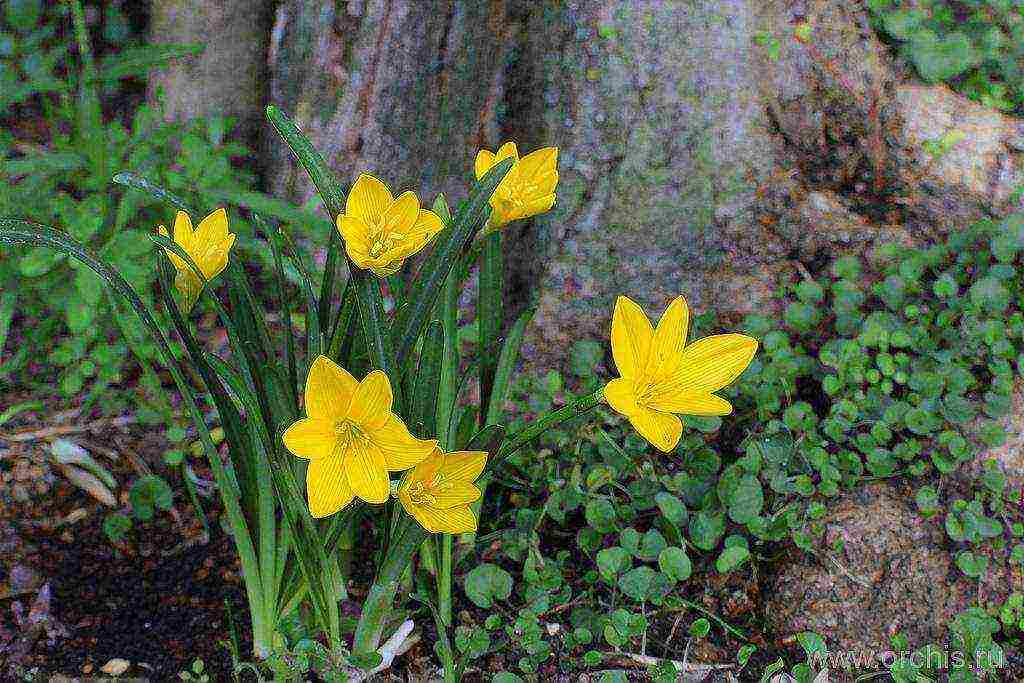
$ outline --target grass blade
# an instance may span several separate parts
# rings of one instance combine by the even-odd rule
[[[424,339],[411,398],[410,421],[411,426],[422,424],[424,431],[422,436],[429,437],[436,434],[436,424],[439,381],[445,346],[444,330],[441,321],[434,321],[428,326]]]
[[[266,116],[309,175],[320,196],[329,215],[331,226],[324,275],[321,286],[319,315],[321,335],[326,335],[331,328],[328,311],[334,294],[334,283],[341,244],[341,238],[334,226],[334,221],[344,210],[344,194],[338,181],[322,156],[301,132],[291,119],[275,106],[271,105],[266,108]]]
[[[534,313],[532,309],[523,313],[515,322],[503,344],[498,360],[489,402],[486,421],[487,425],[498,424],[504,411],[504,406],[509,394],[511,383],[511,378],[517,362],[525,331]]]

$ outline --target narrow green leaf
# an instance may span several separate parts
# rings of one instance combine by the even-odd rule
[[[298,404],[298,384],[297,363],[294,336],[292,332],[292,323],[291,308],[287,292],[287,282],[284,274],[281,239],[279,233],[268,225],[259,214],[253,214],[254,221],[271,246],[275,269],[275,281],[280,315],[282,319],[286,359],[288,370],[288,384],[294,403]]]
[[[15,291],[8,291],[0,296],[0,362],[2,362],[4,348],[9,331],[17,300],[17,295]]]
[[[517,362],[525,331],[534,313],[532,309],[523,313],[515,322],[503,344],[498,361],[486,420],[486,424],[496,424],[500,422],[511,385],[511,378]]]
[[[288,116],[276,107],[272,105],[267,107],[266,114],[268,119],[305,169],[318,191],[330,216],[335,217],[344,212],[344,195],[336,178],[321,155],[301,132]]]
[[[334,293],[334,283],[341,244],[340,236],[334,225],[335,218],[344,212],[344,194],[338,181],[322,156],[302,133],[290,118],[273,105],[267,107],[266,114],[271,123],[307,172],[318,192],[327,210],[330,221],[329,241],[323,281],[321,286],[319,319],[321,326],[321,334],[326,335],[331,328],[328,312]]]
[[[169,204],[193,217],[199,216],[194,209],[183,199],[139,175],[129,172],[120,172],[113,177],[113,182],[145,193],[161,202]]]
[[[323,350],[324,346],[319,319],[319,306],[313,288],[311,279],[290,236],[283,226],[278,225],[277,233],[285,247],[285,251],[299,275],[302,288],[306,301],[305,309],[306,319],[306,364],[307,368]],[[306,372],[301,374],[304,381]]]
[[[429,437],[436,433],[436,425],[438,389],[445,343],[443,325],[438,321],[433,321],[428,327],[425,334],[413,389],[410,426],[423,425],[424,433],[420,436]]]
[[[480,368],[480,382],[481,400],[479,420],[486,425],[498,361],[497,343],[501,332],[503,317],[502,297],[503,291],[503,272],[502,231],[497,231],[483,238],[482,256],[478,276],[478,299],[477,312],[478,334],[478,353],[481,359]]]
[[[379,279],[365,271],[353,271],[350,285],[354,287],[364,337],[369,346],[370,363],[373,368],[384,371],[390,379],[396,411],[408,418],[402,411],[403,403],[401,396],[401,375],[395,363],[385,317]]]
[[[393,327],[398,368],[404,366],[441,293],[445,281],[478,227],[485,224],[490,215],[489,201],[495,189],[513,165],[511,159],[506,159],[493,167],[484,177],[475,183],[466,202],[462,205],[453,222],[435,237],[433,248],[423,264],[408,297],[409,305],[402,310]]]

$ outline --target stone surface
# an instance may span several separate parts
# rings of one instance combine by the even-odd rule
[[[912,650],[928,643],[942,645],[948,637],[948,626],[956,615],[975,603],[1002,602],[1011,591],[1022,589],[1021,569],[1007,560],[1008,551],[987,550],[990,571],[981,582],[964,577],[955,564],[954,553],[958,550],[946,536],[941,518],[923,519],[914,508],[913,491],[886,483],[875,483],[842,496],[831,505],[825,521],[826,533],[816,556],[795,552],[768,582],[766,614],[777,637],[784,639],[807,629],[823,635],[831,648],[864,652],[882,652],[891,648],[889,637],[899,632],[906,634]],[[835,550],[836,542],[841,542],[841,550]]]
[[[1024,181],[1024,158],[1019,144],[1024,127],[1024,121],[1003,114],[962,97],[945,87],[904,84],[896,90],[896,99],[901,125],[894,143],[899,179],[908,197],[907,204],[912,217],[932,224],[940,231],[954,230],[966,223],[991,215],[1001,215],[1024,208],[1022,198],[1012,196]],[[936,154],[937,142],[942,150]]]

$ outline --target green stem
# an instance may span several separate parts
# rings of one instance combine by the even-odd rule
[[[362,613],[356,627],[352,649],[354,653],[367,653],[375,651],[379,645],[385,620],[389,614],[403,573],[414,555],[428,535],[420,525],[403,512],[391,544],[385,557],[378,570],[377,576],[364,602]]]
[[[452,593],[453,549],[453,534],[441,534],[441,550],[440,565],[438,577],[438,602],[441,619],[446,629],[452,625]]]

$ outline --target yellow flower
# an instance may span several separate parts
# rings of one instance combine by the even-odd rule
[[[469,505],[481,497],[481,492],[473,483],[483,471],[487,456],[485,452],[456,452],[444,454],[440,449],[435,449],[432,455],[404,475],[396,493],[403,506],[428,532],[457,534],[477,531],[477,520]]]
[[[428,210],[421,209],[416,195],[410,191],[403,192],[396,200],[383,182],[373,176],[364,173],[360,175],[352,187],[346,202],[345,212],[337,217],[337,227],[344,239],[348,256],[359,268],[371,270],[380,277],[391,275],[400,269],[405,259],[419,252],[443,227],[440,217]]]
[[[548,147],[537,150],[520,159],[514,142],[509,141],[503,144],[495,154],[485,149],[478,152],[475,162],[475,175],[479,181],[494,165],[507,158],[515,159],[513,165],[496,189],[490,200],[492,212],[487,231],[495,230],[510,222],[545,213],[551,209],[555,201],[555,189],[558,182],[557,159],[558,151],[557,147]]]
[[[612,408],[628,418],[639,434],[662,451],[669,452],[675,448],[681,436],[682,424],[677,414],[704,416],[726,415],[732,412],[731,403],[712,393],[733,382],[748,366],[757,350],[758,341],[741,333],[709,336],[687,345],[688,309],[683,297],[677,297],[668,307],[655,330],[641,308],[626,296],[619,296],[614,310],[611,335],[613,357],[621,377],[608,383],[604,390],[604,398]]]
[[[224,208],[219,208],[204,218],[194,231],[189,215],[182,210],[176,214],[173,230],[173,241],[185,251],[203,274],[207,281],[211,280],[223,271],[227,265],[228,255],[235,241],[235,234],[229,233],[227,216]],[[201,280],[184,260],[170,250],[164,249],[177,272],[174,283],[184,300],[183,310],[187,313],[194,305],[203,287]],[[168,237],[168,229],[161,224],[157,230],[163,237]]]
[[[339,511],[356,496],[370,503],[385,503],[390,495],[389,471],[403,471],[424,460],[436,447],[436,440],[421,440],[412,436],[402,421],[391,412],[393,396],[388,376],[380,371],[372,371],[359,383],[346,371],[321,354],[314,362],[309,371],[304,391],[306,418],[296,421],[283,434],[284,445],[297,457],[310,460],[307,472],[307,490],[310,512],[315,517],[325,517]]]

